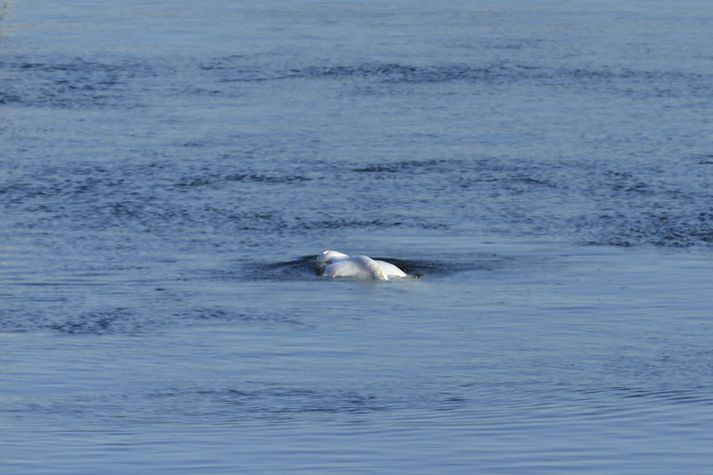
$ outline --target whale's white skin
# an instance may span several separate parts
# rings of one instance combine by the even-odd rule
[[[330,250],[326,250],[317,257],[318,266],[322,269],[322,275],[329,277],[346,277],[368,279],[373,279],[387,281],[391,278],[397,277],[402,278],[408,276],[403,271],[393,264],[379,260],[375,260],[367,256],[362,255],[352,256],[336,251]]]

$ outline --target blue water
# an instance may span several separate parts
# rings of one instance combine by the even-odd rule
[[[707,1],[374,1],[150,2],[0,1],[0,474],[275,473],[709,474],[713,469],[713,75],[713,6]],[[392,259],[423,278],[389,282],[334,281],[314,275],[313,256],[328,248]]]

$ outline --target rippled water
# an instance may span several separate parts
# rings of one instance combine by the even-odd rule
[[[5,473],[281,473],[711,473],[713,412],[713,207],[713,42],[713,8],[706,1],[562,2],[285,2],[38,2],[0,2],[0,472]],[[314,274],[313,256],[327,248],[388,258],[423,278],[383,283],[326,280]]]

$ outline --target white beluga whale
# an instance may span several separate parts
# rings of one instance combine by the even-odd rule
[[[403,278],[408,275],[395,265],[385,261],[380,260],[376,260],[364,255],[351,256],[334,250],[326,250],[317,257],[317,264],[322,276],[337,278],[338,277],[344,277],[387,281],[393,278]]]

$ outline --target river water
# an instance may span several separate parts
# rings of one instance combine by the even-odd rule
[[[709,474],[713,468],[713,55],[713,5],[706,1],[418,1],[106,2],[28,0],[0,3],[0,468],[2,474],[287,473]],[[315,275],[311,259],[325,248],[392,259],[420,278],[388,282],[329,280]]]

